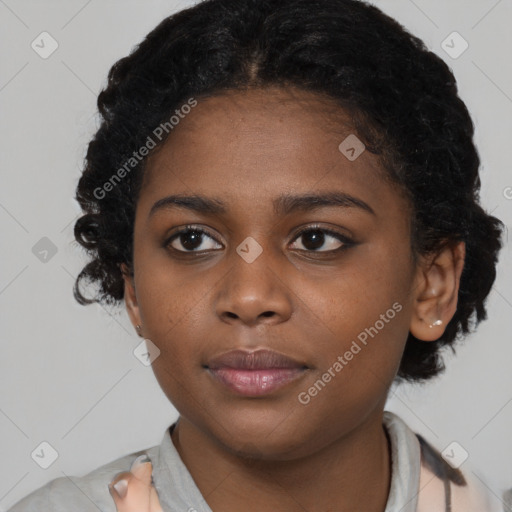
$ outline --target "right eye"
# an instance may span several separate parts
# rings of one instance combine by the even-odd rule
[[[214,247],[215,243],[219,245],[217,241],[203,229],[195,226],[186,226],[186,227],[173,234],[165,243],[165,247],[170,247],[178,252],[189,253],[203,252],[212,250],[216,250],[223,247]]]

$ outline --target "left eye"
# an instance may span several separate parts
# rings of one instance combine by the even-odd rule
[[[179,252],[196,252],[222,248],[222,246],[218,247],[215,247],[216,244],[219,245],[216,241],[203,230],[196,228],[188,228],[178,232],[170,238],[167,244],[171,246]],[[205,244],[203,238],[207,238],[212,242]],[[181,245],[185,250],[181,249],[175,245]]]
[[[309,228],[309,229],[301,231],[295,239],[296,241],[302,239],[303,239],[303,245],[305,249],[298,248],[299,250],[303,250],[317,252],[325,252],[336,251],[346,245],[350,245],[350,240],[341,234],[333,232],[329,230],[317,228]],[[318,250],[323,247],[325,248],[322,250]]]

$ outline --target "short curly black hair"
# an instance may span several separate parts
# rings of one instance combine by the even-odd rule
[[[126,163],[146,143],[148,135],[188,100],[253,87],[293,87],[333,98],[349,115],[356,133],[370,151],[377,155],[387,176],[408,195],[412,208],[411,246],[414,254],[431,254],[448,244],[465,241],[466,258],[459,289],[457,310],[438,341],[425,343],[409,335],[396,380],[424,381],[445,370],[439,349],[452,344],[488,316],[484,304],[494,281],[503,224],[479,206],[479,156],[473,141],[474,125],[466,107],[458,95],[457,83],[449,67],[404,27],[372,5],[359,0],[207,0],[164,19],[131,53],[111,66],[106,87],[97,97],[102,122],[88,148],[84,170],[75,195],[85,214],[75,223],[75,237],[92,258],[75,280],[74,295],[80,304],[99,302],[118,305],[124,293],[121,263],[132,269],[134,215],[147,158],[141,158],[127,171]],[[99,285],[94,298],[86,298],[79,289],[82,280]],[[110,187],[111,178],[124,166],[123,178]]]

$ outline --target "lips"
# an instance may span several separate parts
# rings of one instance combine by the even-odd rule
[[[300,378],[306,371],[308,366],[277,352],[263,349],[255,351],[234,350],[220,355],[211,359],[207,365],[209,372],[216,380],[235,393],[247,396],[260,396],[269,394]]]
[[[259,350],[251,352],[242,350],[233,350],[213,358],[207,366],[211,369],[228,368],[240,370],[258,370],[281,369],[287,369],[300,368],[306,366],[293,359],[271,350]]]

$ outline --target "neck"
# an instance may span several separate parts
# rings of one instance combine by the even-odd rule
[[[284,461],[244,459],[237,456],[211,439],[182,416],[172,434],[173,443],[203,496],[214,512],[249,511],[260,511],[264,509],[317,512],[329,510],[364,510],[370,512],[384,512],[388,498],[391,478],[391,465],[389,441],[382,423],[382,411],[353,431],[311,455],[297,459]]]

